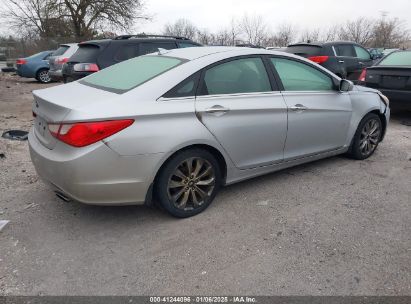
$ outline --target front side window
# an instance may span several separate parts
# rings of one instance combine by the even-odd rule
[[[111,66],[89,76],[80,82],[83,84],[92,86],[101,89],[117,93],[123,93],[138,86],[147,81],[152,79],[161,74],[183,63],[184,61],[178,58],[161,56],[142,56],[133,58]]]
[[[332,79],[327,75],[320,71],[306,64],[296,61],[287,59],[279,58],[272,58],[270,59],[274,66],[280,78],[283,85],[285,91],[326,91],[333,90],[334,86]]]
[[[354,46],[357,56],[355,56],[361,59],[370,60],[371,58],[369,53],[363,48],[358,46]]]
[[[339,45],[335,46],[335,51],[336,49],[337,56],[348,57],[355,57],[357,56],[354,49],[352,45],[347,44],[345,45]]]
[[[260,92],[264,92],[271,91],[271,86],[268,76],[261,58],[244,58],[242,59],[238,59],[223,63],[206,70],[202,90],[202,95],[229,94]]]

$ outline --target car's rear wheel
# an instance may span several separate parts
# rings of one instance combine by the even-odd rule
[[[189,217],[197,214],[203,211],[210,205],[217,193],[221,185],[221,171],[218,163],[216,159],[210,152],[200,149],[191,149],[180,152],[167,161],[161,170],[155,184],[155,195],[160,204],[170,213],[174,216],[179,217]]]
[[[36,77],[37,80],[42,83],[47,83],[51,82],[51,78],[48,72],[48,69],[42,69],[37,72]]]
[[[367,158],[371,156],[375,151],[381,139],[383,129],[381,120],[379,116],[373,113],[369,113],[362,119],[354,136],[350,150],[349,155],[356,159],[362,160]]]

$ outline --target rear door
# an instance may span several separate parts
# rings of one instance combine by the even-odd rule
[[[200,91],[197,95],[195,105],[197,114],[200,120],[214,136],[226,151],[238,168],[245,169],[279,162],[283,161],[283,152],[287,129],[287,107],[281,94],[270,79],[262,58],[258,56],[245,56],[222,61],[207,68],[203,71],[200,82]]]
[[[358,66],[352,77],[353,77],[354,80],[358,80],[359,77],[363,69],[372,65],[373,63],[373,59],[372,61],[371,55],[367,50],[362,47],[358,45],[354,45],[354,47],[358,61]]]
[[[272,57],[269,59],[273,66],[274,70],[282,85],[282,93],[288,108],[288,127],[287,138],[284,151],[284,159],[287,160],[295,159],[333,150],[343,147],[346,141],[352,110],[350,98],[348,93],[343,93],[334,89],[334,83],[331,76],[311,65],[301,61],[288,58]]]
[[[359,78],[355,79],[355,74],[359,69],[359,61],[356,54],[354,47],[352,44],[338,44],[334,46],[333,47],[337,56],[337,60],[339,64],[341,64],[346,74],[346,78],[352,80],[356,80]]]

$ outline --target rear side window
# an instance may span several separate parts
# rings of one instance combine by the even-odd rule
[[[142,56],[133,58],[111,66],[89,76],[80,82],[83,84],[88,85],[112,92],[117,93],[123,93],[138,86],[147,81],[171,69],[184,62],[182,59],[172,57],[158,56]]]
[[[337,45],[333,48],[335,48],[337,55],[337,56],[348,57],[357,57],[356,53],[355,52],[354,47],[351,45]]]
[[[179,48],[195,47],[199,46],[197,45],[192,43],[186,42],[181,42],[177,43]]]
[[[56,51],[54,51],[52,56],[59,56],[64,54],[69,48],[69,46],[64,45],[60,46]]]
[[[244,58],[234,60],[209,68],[204,75],[204,81],[202,87],[202,95],[228,94],[259,92],[264,92],[271,91],[271,87],[268,76],[261,58]]]
[[[119,62],[122,61],[127,60],[129,59],[137,56],[137,46],[135,45],[121,45],[117,50],[114,56],[114,60]]]
[[[287,47],[286,52],[289,53],[295,54],[303,57],[316,56],[324,55],[323,52],[323,48],[320,46],[301,46],[297,45],[295,46],[291,46]]]
[[[176,86],[165,94],[162,97],[169,98],[188,97],[195,96],[199,78],[200,78],[200,72],[197,73],[189,77]]]
[[[71,62],[80,62],[84,63],[91,62],[96,62],[100,49],[101,48],[97,45],[93,44],[81,44],[80,46],[79,44],[79,49],[71,56],[70,61]]]
[[[176,48],[176,44],[173,42],[167,43],[169,42],[143,42],[141,43],[140,44],[140,55],[143,55],[155,52],[159,52],[158,51],[159,48],[166,49],[174,49]]]
[[[314,68],[306,64],[297,61],[280,58],[272,58],[270,59],[279,75],[285,91],[326,91],[333,90],[333,84],[332,80],[329,76]]]
[[[370,54],[363,48],[358,46],[354,46],[356,53],[357,57],[361,59],[370,60],[371,58]]]
[[[411,51],[404,51],[402,52],[396,52],[392,53],[383,59],[382,60],[378,65],[387,66],[411,66]]]

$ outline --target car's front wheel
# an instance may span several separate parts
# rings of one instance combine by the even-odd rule
[[[36,77],[37,80],[42,83],[47,83],[51,82],[51,78],[48,72],[48,69],[42,69],[37,72]]]
[[[383,129],[381,120],[379,116],[373,113],[369,113],[362,119],[354,136],[350,150],[349,155],[356,159],[362,160],[367,158],[371,156],[375,151],[381,139]]]
[[[219,165],[215,157],[211,153],[206,150],[198,149],[190,149],[178,153],[169,160],[166,163],[161,170],[155,184],[155,197],[164,208],[174,216],[183,218],[195,215],[203,211],[210,205],[217,193],[222,183],[221,172]]]

